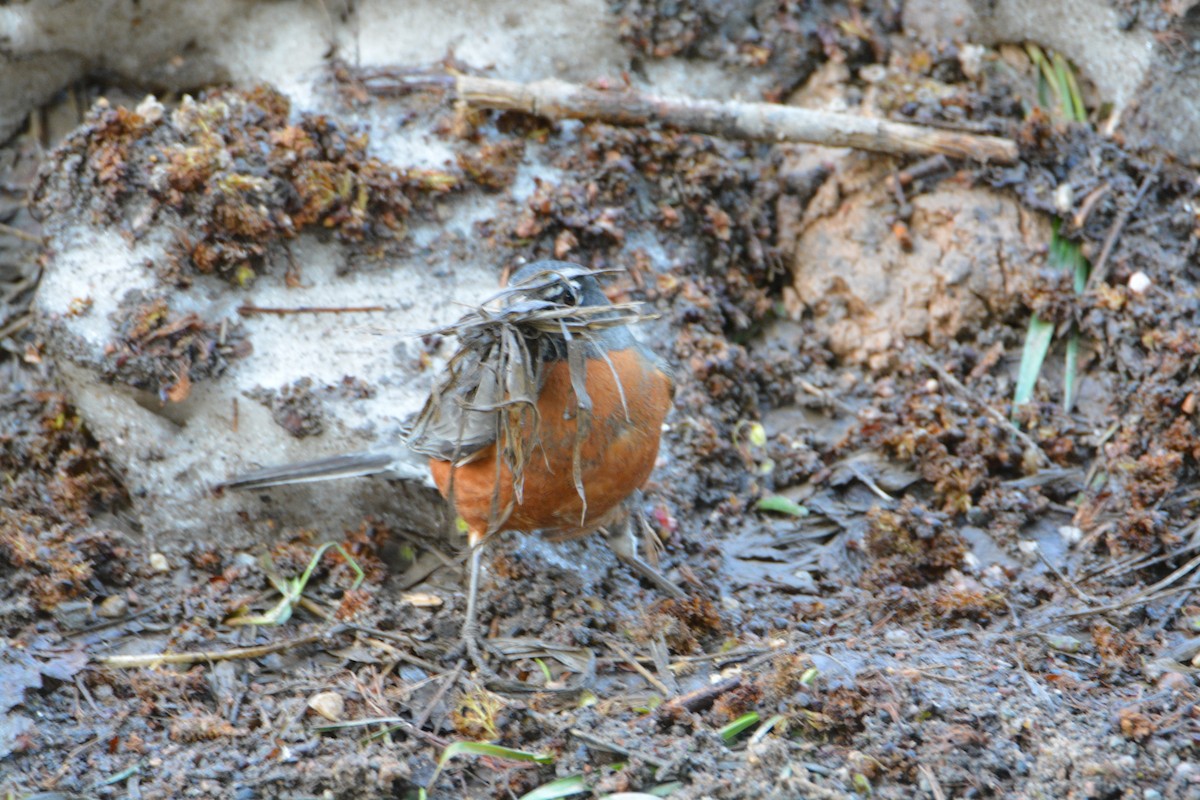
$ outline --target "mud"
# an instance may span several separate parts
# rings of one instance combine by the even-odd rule
[[[1197,173],[1151,143],[1130,144],[1035,108],[1032,65],[1001,49],[984,48],[985,70],[957,49],[927,49],[902,35],[891,3],[835,4],[793,13],[775,4],[612,4],[633,61],[683,56],[757,74],[770,96],[787,97],[820,74],[828,101],[923,122],[971,124],[1015,137],[1022,161],[1008,169],[954,163],[904,183],[899,174],[916,163],[854,153],[716,141],[686,133],[482,114],[466,119],[426,98],[379,96],[344,64],[330,65],[330,81],[358,103],[398,115],[444,113],[460,194],[499,193],[502,209],[474,230],[495,249],[497,272],[523,258],[558,257],[627,270],[609,282],[612,299],[643,299],[661,318],[645,325],[648,340],[675,366],[679,394],[644,501],[650,552],[692,599],[667,601],[625,571],[598,539],[560,543],[506,535],[489,549],[481,596],[484,633],[506,657],[493,663],[530,693],[489,691],[457,643],[464,611],[462,562],[437,519],[404,527],[406,489],[379,484],[382,503],[342,530],[280,523],[266,512],[219,541],[140,528],[128,490],[109,464],[119,441],[97,441],[60,389],[36,326],[21,323],[39,252],[5,231],[0,289],[0,634],[0,791],[9,796],[271,797],[275,796],[518,797],[558,778],[578,778],[593,794],[655,790],[674,798],[845,797],[1199,797],[1196,576],[1200,378]],[[211,348],[212,327],[133,304],[124,347],[213,379],[233,353]],[[1026,325],[1034,312],[1060,329],[1031,403],[1011,406]],[[315,383],[260,398],[301,435],[320,420],[321,399],[371,388]],[[1046,265],[1052,217],[1102,273],[1082,294]],[[277,604],[273,578],[299,577],[323,541],[342,543],[322,557],[291,616],[277,625],[236,624]],[[489,742],[548,757],[540,764],[492,754],[438,760],[455,741]],[[534,151],[556,175],[513,200],[514,164]],[[188,663],[120,669],[99,658],[157,652],[202,654]],[[1079,333],[1077,400],[1064,409],[1062,364],[1071,327]],[[103,179],[78,201],[126,215],[131,200]],[[351,237],[366,248],[395,246],[398,228],[354,224]],[[135,374],[148,392],[182,392],[171,372],[149,367]],[[252,255],[213,267],[224,276],[283,265]],[[281,238],[275,222],[235,233],[241,249]],[[207,238],[226,235],[199,207],[179,212]],[[327,691],[343,700],[333,721],[308,703]],[[299,488],[269,499],[293,512],[311,499]],[[114,107],[91,111],[84,133],[104,120],[131,121]],[[4,220],[36,235],[37,227],[19,203]],[[760,721],[737,735],[722,729],[751,711]]]

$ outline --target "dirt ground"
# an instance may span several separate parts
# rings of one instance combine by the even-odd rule
[[[612,3],[634,63],[679,56],[769,76],[766,100],[829,96],[903,120],[1012,137],[1022,148],[1017,165],[987,166],[719,140],[680,131],[587,123],[559,126],[518,114],[463,114],[444,98],[386,96],[349,65],[331,60],[328,80],[354,104],[381,104],[398,114],[442,114],[459,159],[456,193],[507,192],[525,146],[548,147],[560,178],[476,229],[497,250],[497,274],[520,259],[558,256],[626,271],[608,282],[612,298],[643,300],[660,315],[646,336],[677,371],[678,399],[644,503],[663,569],[691,598],[668,601],[625,571],[597,539],[556,544],[509,534],[490,549],[481,599],[485,631],[510,657],[497,668],[532,692],[490,691],[466,661],[457,638],[464,611],[462,562],[439,530],[417,537],[371,515],[349,530],[262,529],[259,550],[236,553],[202,541],[151,544],[139,533],[129,493],[59,386],[30,308],[41,250],[26,192],[81,151],[98,188],[88,207],[119,220],[126,199],[99,179],[105,146],[137,147],[129,121],[95,109],[62,150],[47,155],[31,129],[5,145],[0,171],[0,764],[0,797],[518,797],[561,779],[560,791],[698,798],[820,797],[1200,798],[1200,691],[1198,396],[1200,392],[1200,173],[1161,148],[1130,149],[1102,131],[1103,110],[1089,105],[1090,122],[1069,124],[1038,104],[1034,69],[1021,46],[976,52],[922,47],[901,35],[895,4],[879,1],[798,10],[788,3],[747,4],[738,25],[706,3]],[[1015,409],[1011,399],[1031,313],[1057,327],[1033,401]],[[343,546],[324,555],[290,618],[273,625],[229,625],[239,614],[266,612],[279,601],[268,575],[298,577],[323,541]],[[1046,263],[1053,224],[1101,273],[1081,293]],[[265,231],[205,227],[198,216],[196,246],[222,255]],[[422,214],[419,185],[391,186],[378,215]],[[100,659],[138,653],[193,654],[181,662],[119,668]],[[1079,390],[1064,409],[1064,365],[1071,331],[1077,331]],[[541,757],[535,762],[500,751],[441,757],[454,742],[488,742]],[[126,339],[139,356],[172,338],[140,333]],[[377,244],[370,224],[349,237],[366,250]],[[87,98],[115,91],[97,80],[76,89]],[[237,281],[239,259],[207,265]],[[423,556],[437,568],[408,581]],[[366,572],[358,588],[347,555]]]

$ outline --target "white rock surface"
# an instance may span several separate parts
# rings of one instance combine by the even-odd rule
[[[414,374],[411,333],[451,321],[497,289],[498,260],[472,228],[476,221],[494,216],[499,196],[473,192],[439,202],[437,223],[412,223],[410,257],[338,275],[348,250],[305,234],[290,245],[302,285],[289,289],[279,272],[260,277],[249,290],[234,289],[222,279],[199,276],[188,290],[170,290],[170,311],[241,324],[254,350],[219,377],[195,382],[186,401],[165,404],[152,393],[100,380],[106,350],[117,337],[113,314],[128,291],[155,287],[153,264],[162,262],[175,234],[163,224],[136,242],[85,217],[49,221],[50,257],[36,304],[68,393],[126,482],[145,533],[153,539],[241,538],[264,513],[288,523],[335,530],[373,512],[395,512],[393,522],[416,529],[432,525],[442,504],[426,490],[375,479],[213,497],[211,484],[246,469],[385,445],[423,400],[437,366]],[[397,123],[386,104],[368,105],[358,118],[343,105],[329,108],[327,59],[333,45],[344,59],[361,64],[428,65],[453,52],[456,58],[493,69],[497,77],[524,80],[553,76],[582,81],[620,71],[623,52],[603,0],[404,3],[362,2],[348,19],[335,19],[336,5],[223,1],[182,5],[148,0],[135,8],[119,2],[34,4],[0,8],[8,66],[45,55],[78,70],[98,69],[188,86],[230,79],[236,84],[272,83],[290,97],[294,114],[315,110],[370,131],[372,155],[401,166],[442,167],[454,157],[439,135],[418,125]],[[247,396],[257,388],[276,392],[305,377],[317,388],[339,384],[347,376],[374,389],[373,397],[358,399],[322,392],[325,431],[299,440],[280,428],[264,405]],[[245,302],[265,308],[389,306],[387,313],[264,315],[239,317],[236,309]],[[14,107],[12,91],[0,102],[0,128],[14,124],[5,109],[29,107],[71,77],[59,74],[44,86],[33,81]],[[534,175],[547,175],[531,145],[512,194],[531,191]]]
[[[241,86],[267,82],[288,94],[300,109],[312,109],[311,84],[332,52],[357,65],[429,64],[451,53],[471,64],[494,67],[498,75],[522,81],[553,75],[581,81],[620,70],[623,53],[603,0],[527,0],[446,0],[396,3],[385,0],[363,0],[353,3],[354,13],[343,17],[344,3],[266,2],[259,0],[209,0],[181,3],[170,0],[59,0],[0,5],[0,140],[19,128],[28,113],[69,83],[88,74],[106,74],[141,85],[182,89],[228,82]]]
[[[145,262],[163,259],[163,235],[131,247],[115,232],[82,225],[70,228],[55,242],[56,255],[39,288],[37,306],[52,334],[47,341],[67,342],[55,356],[69,395],[123,475],[141,521],[151,535],[183,537],[237,527],[228,515],[260,509],[258,496],[233,493],[217,499],[209,487],[228,476],[257,467],[376,447],[393,440],[403,418],[419,408],[430,385],[432,370],[413,375],[403,348],[414,340],[410,333],[458,318],[464,305],[476,303],[495,289],[495,269],[481,252],[475,260],[434,269],[422,257],[392,263],[384,270],[337,275],[341,247],[303,236],[292,252],[301,266],[302,286],[288,289],[280,277],[261,277],[250,292],[235,290],[218,278],[204,278],[170,296],[172,310],[241,324],[254,350],[217,378],[195,382],[185,402],[164,404],[152,393],[100,380],[106,345],[116,338],[111,316],[126,291],[154,283]],[[273,509],[270,498],[300,497],[296,488],[263,493],[272,514],[294,523],[314,526],[348,524],[372,508],[396,508],[392,501],[370,502],[363,493],[388,492],[383,481],[345,481],[303,489],[303,500],[293,511]],[[306,377],[317,387],[338,385],[346,376],[360,380],[375,390],[372,398],[356,399],[321,392],[325,432],[298,440],[274,422],[270,410],[247,395],[257,389],[278,390]],[[237,307],[244,303],[273,308],[390,306],[397,310],[380,313],[316,314],[238,316]],[[93,303],[87,312],[70,317],[71,303],[89,297]],[[432,512],[428,507],[417,516],[423,520]]]
[[[1109,0],[1060,0],[1053,2],[1038,0],[909,0],[904,7],[904,26],[913,36],[931,42],[939,39],[992,45],[1031,42],[1063,53],[1078,66],[1086,77],[1095,83],[1102,98],[1120,110],[1135,99],[1140,84],[1147,79],[1154,52],[1154,40],[1150,31],[1135,27],[1123,30],[1120,11]]]

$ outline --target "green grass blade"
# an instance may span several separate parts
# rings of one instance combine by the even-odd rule
[[[1066,346],[1063,406],[1064,413],[1069,413],[1073,405],[1075,398],[1074,394],[1080,341],[1078,330],[1072,329]]]
[[[1036,314],[1031,317],[1025,340],[1014,398],[1014,407],[1030,402],[1053,337],[1054,325],[1039,319]],[[1061,220],[1055,219],[1052,223],[1052,233],[1047,259],[1047,266],[1054,270],[1071,269],[1073,288],[1077,294],[1084,292],[1090,271],[1090,265],[1082,253],[1078,244],[1059,235]],[[1068,340],[1064,381],[1064,407],[1069,409],[1075,395],[1075,372],[1078,359],[1079,338],[1077,333],[1073,333],[1072,339]]]
[[[487,756],[517,761],[551,764],[554,760],[553,756],[515,749],[489,743],[460,741],[453,743],[446,748],[439,760],[439,767],[443,766],[451,759],[459,755]]]
[[[1054,328],[1052,324],[1043,321],[1035,314],[1030,319],[1019,369],[1016,391],[1014,397],[1014,405],[1018,406],[1027,403],[1031,400],[1036,383],[1053,337]]]
[[[720,729],[719,734],[726,743],[730,743],[742,733],[760,721],[761,717],[757,712],[750,712],[739,717]]]
[[[1039,76],[1038,87],[1038,103],[1045,108],[1052,108],[1053,104],[1050,95],[1055,89],[1057,83],[1053,68],[1040,47],[1034,43],[1026,43],[1026,51],[1038,71]]]
[[[759,511],[779,513],[797,517],[805,517],[810,513],[806,507],[780,495],[772,495],[762,498],[756,502],[755,507]]]
[[[1074,119],[1078,122],[1087,122],[1087,116],[1079,86],[1074,70],[1067,69],[1066,76],[1068,84],[1069,94],[1074,112]]]
[[[1061,114],[1067,121],[1077,121],[1074,111],[1075,108],[1071,94],[1069,76],[1071,71],[1066,61],[1057,51],[1053,56],[1056,92]]]
[[[554,800],[590,791],[582,776],[570,776],[555,780],[534,789],[521,796],[520,800]]]
[[[1083,255],[1078,244],[1071,242],[1064,242],[1069,249],[1068,257],[1073,273],[1073,288],[1077,294],[1081,294],[1085,291],[1090,273],[1090,265],[1087,259]]]
[[[453,758],[460,755],[482,756],[542,764],[551,764],[554,760],[553,756],[518,750],[498,745],[482,742],[469,742],[464,741],[453,743],[446,748],[439,759],[436,769],[427,786],[432,787],[446,764]]]

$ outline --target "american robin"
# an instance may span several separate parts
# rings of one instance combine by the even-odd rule
[[[466,525],[472,553],[464,639],[476,665],[484,666],[476,648],[476,604],[482,551],[490,536],[504,531],[543,532],[563,540],[602,530],[617,557],[674,598],[684,594],[636,555],[632,502],[657,460],[662,425],[673,401],[674,381],[664,364],[632,335],[627,325],[640,318],[629,306],[613,306],[601,290],[593,271],[562,261],[540,261],[523,266],[512,277],[496,311],[484,306],[443,331],[456,334],[461,345],[397,451],[359,454],[257,471],[228,480],[220,487],[244,489],[378,473],[410,478],[422,458],[434,483]]]

